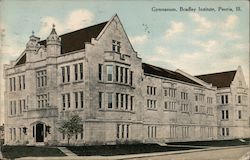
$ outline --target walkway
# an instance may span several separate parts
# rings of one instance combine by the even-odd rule
[[[69,150],[65,147],[57,147],[58,149],[62,151],[65,155],[70,156],[78,156],[76,154]]]

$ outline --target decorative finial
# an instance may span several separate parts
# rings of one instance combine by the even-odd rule
[[[55,24],[51,25],[54,27],[52,28],[55,28]]]
[[[35,33],[33,29],[32,31],[32,36],[34,36],[34,32]]]

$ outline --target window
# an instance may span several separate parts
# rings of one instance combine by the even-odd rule
[[[115,40],[112,40],[112,51],[120,53],[120,50],[121,46],[120,48],[120,42]]]
[[[38,108],[43,108],[48,106],[48,103],[47,94],[43,94],[41,95],[37,95],[37,98]]]
[[[182,137],[184,138],[189,137],[189,127],[185,126],[183,126],[181,127],[182,131]]]
[[[13,89],[12,86],[13,88],[12,82],[12,78],[9,78],[10,90],[11,92]]]
[[[113,66],[109,65],[107,67],[107,81],[113,81]]]
[[[82,109],[84,106],[84,95],[82,90],[80,93],[80,103]]]
[[[23,109],[26,110],[26,103],[25,99],[22,100],[23,104]]]
[[[79,63],[80,73],[80,80],[83,80],[83,63]]]
[[[19,100],[19,114],[22,114],[22,100]]]
[[[108,108],[112,108],[112,93],[108,93]]]
[[[74,64],[74,69],[75,81],[79,80],[78,79],[78,65],[76,64]]]
[[[78,108],[78,92],[76,92],[74,93],[75,97],[75,108]]]
[[[130,71],[130,84],[132,87],[133,83],[133,73],[134,72]]]
[[[198,114],[199,110],[199,106],[197,104],[195,107],[195,112],[197,112]]]
[[[181,99],[186,100],[188,99],[188,93],[185,92],[181,92]]]
[[[173,125],[170,125],[170,138],[177,138],[177,126]]]
[[[241,104],[241,97],[242,96],[238,95],[238,103]]]
[[[41,70],[43,71],[38,71],[36,72],[37,82],[37,87],[43,87],[47,86],[47,71],[45,70]]]
[[[124,101],[123,103],[124,95],[125,94],[121,94],[121,98],[120,96],[121,100],[120,103],[120,107],[123,108],[123,105]]]
[[[119,68],[121,67],[117,66],[116,67],[116,82],[119,82]]]
[[[125,68],[125,83],[128,83],[128,68]]]
[[[189,112],[188,104],[183,104],[182,102],[181,107],[181,112]]]
[[[238,112],[238,119],[242,119],[242,113],[240,109]]]
[[[65,94],[63,94],[62,97],[62,102],[63,110],[65,110],[66,106]]]
[[[70,66],[66,66],[67,74],[67,82],[70,82]]]
[[[229,128],[221,128],[222,134],[222,136],[229,136]]]
[[[119,95],[121,94],[117,93],[116,94],[116,107],[118,110],[119,106]]]
[[[81,129],[80,138],[83,139],[84,137],[84,131],[83,126],[82,124]]]
[[[221,111],[222,115],[222,120],[228,120],[229,118],[229,114],[228,110],[223,110]]]
[[[131,96],[130,99],[130,109],[132,112],[133,108],[133,98],[135,97]]]
[[[152,100],[148,99],[147,102],[147,108],[150,109],[156,109],[156,100]]]
[[[104,65],[100,64],[98,66],[98,74],[99,80],[100,80],[104,79],[102,78],[103,70],[103,66]]]
[[[165,110],[174,111],[176,110],[176,106],[175,108],[176,102],[171,101],[167,101],[163,103],[165,104]]]
[[[16,91],[15,77],[13,77],[9,79],[10,81],[10,91]]]
[[[62,81],[64,84],[65,80],[65,67],[61,67],[62,75]]]
[[[157,130],[156,126],[148,126],[148,138],[156,138],[156,132]]]
[[[21,76],[18,76],[19,82],[19,90],[23,89],[22,88]]]
[[[124,73],[123,75],[124,68],[122,67],[120,67],[120,80],[121,84],[123,81],[123,77]]]
[[[150,95],[156,95],[156,87],[148,86],[147,87],[147,94]]]
[[[25,89],[25,76],[23,74],[22,79],[23,85],[23,89]]]
[[[127,111],[128,107],[128,94],[126,94],[125,97],[125,108]]]
[[[13,86],[15,92],[16,90],[16,88],[15,77],[13,77]]]
[[[68,104],[68,108],[70,108],[70,93],[67,94]]]
[[[102,108],[103,102],[103,92],[99,92],[99,108]]]
[[[117,139],[128,139],[129,138],[130,126],[129,124],[117,124],[116,127],[116,135]]]
[[[207,102],[208,104],[212,104],[213,102],[213,101],[212,97],[207,97]]]

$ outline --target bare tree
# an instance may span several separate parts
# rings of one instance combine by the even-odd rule
[[[80,115],[74,115],[70,117],[66,120],[64,120],[60,123],[59,132],[60,132],[65,135],[67,136],[68,144],[69,146],[69,142],[73,135],[77,134],[82,132],[83,127],[82,126],[82,122],[81,124],[82,119],[78,116]]]

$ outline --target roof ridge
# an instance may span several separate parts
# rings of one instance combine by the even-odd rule
[[[219,74],[227,73],[232,72],[236,72],[238,70],[233,70],[229,71],[225,71],[212,73],[204,74],[199,75],[195,75],[195,77],[202,76],[212,75]]]
[[[94,27],[108,22],[109,21],[105,21],[94,25],[88,26],[84,28],[79,29],[69,32],[59,35],[59,37],[69,34],[79,31],[85,29],[92,27]]]

